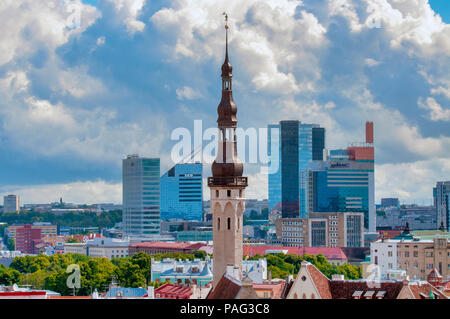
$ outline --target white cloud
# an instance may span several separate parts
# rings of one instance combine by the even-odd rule
[[[254,0],[244,1],[217,1],[213,3],[206,0],[193,1],[181,0],[176,2],[172,8],[164,8],[155,13],[151,18],[151,22],[160,30],[169,37],[175,37],[174,45],[169,54],[175,59],[179,57],[187,57],[197,61],[207,58],[214,57],[218,62],[223,60],[224,48],[224,29],[219,12],[227,11],[230,18],[230,47],[232,61],[241,60],[246,66],[244,71],[250,77],[250,81],[256,90],[274,93],[292,94],[307,90],[314,90],[314,82],[320,78],[320,69],[317,63],[317,58],[311,50],[318,49],[325,44],[325,36],[326,30],[312,13],[301,10],[297,18],[297,10],[304,4],[300,1],[290,1],[286,0],[276,1],[271,0],[259,1]],[[302,77],[296,78],[295,73],[301,73]]]
[[[114,5],[115,10],[117,15],[117,19],[125,24],[128,32],[131,34],[138,32],[142,32],[145,28],[145,23],[138,19],[147,0],[106,0]]]
[[[82,33],[100,16],[95,7],[82,4],[80,0],[69,1],[55,1],[53,8],[48,1],[22,0],[18,1],[2,1],[0,5],[0,29],[9,31],[0,33],[0,66],[10,62],[21,57],[29,57],[37,51],[42,43],[50,51],[66,43],[70,37]],[[75,22],[80,24],[74,27]]]
[[[76,98],[81,98],[85,97],[89,95],[100,95],[106,91],[106,89],[103,85],[101,81],[92,77],[88,74],[88,70],[87,66],[78,66],[73,68],[59,71],[58,80],[53,89],[56,91],[60,90],[59,91],[64,94],[69,94]]]
[[[370,58],[366,58],[365,61],[365,65],[370,66],[368,67],[373,67],[378,66],[382,63],[374,59]]]
[[[122,183],[111,183],[101,180],[95,180],[97,181],[77,182],[62,184],[33,185],[27,186],[4,186],[0,188],[0,197],[13,193],[20,196],[21,205],[28,203],[44,204],[53,201],[57,201],[62,197],[65,202],[70,202],[80,204],[90,204],[110,202],[118,204],[122,203]]]
[[[415,200],[417,204],[422,204],[422,200],[427,205],[432,205],[432,189],[435,185],[437,181],[448,180],[448,173],[450,170],[450,159],[431,159],[424,161],[420,161],[412,163],[403,163],[376,165],[375,169],[376,191],[376,199],[378,203],[382,197],[398,197],[407,203],[411,203]]]
[[[176,89],[176,93],[178,101],[179,100],[190,100],[202,98],[202,94],[188,86],[184,86],[184,87]]]
[[[432,121],[450,121],[450,109],[444,109],[434,98],[428,97],[425,101],[421,98],[418,103],[419,107],[423,108],[424,109],[429,110],[429,116]]]

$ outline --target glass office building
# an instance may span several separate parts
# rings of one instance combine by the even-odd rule
[[[302,185],[305,193],[306,207],[308,215],[313,212],[364,212],[365,226],[368,229],[369,217],[369,211],[372,207],[374,192],[374,162],[369,160],[352,160],[346,150],[337,150],[331,151],[329,160],[324,162],[323,168],[315,167],[304,172],[304,182]]]
[[[289,218],[306,217],[305,196],[304,190],[301,186],[302,182],[302,172],[310,167],[312,161],[323,161],[323,151],[325,147],[325,129],[315,124],[304,124],[299,121],[282,121],[278,124],[268,126],[268,132],[269,174],[269,183],[268,187],[270,210],[280,210],[283,218]],[[277,167],[279,170],[271,170],[270,167]]]
[[[161,177],[161,218],[164,220],[174,219],[191,220],[196,220],[201,221],[203,218],[203,194],[202,187],[203,183],[202,172],[202,163],[187,163],[185,164],[178,164],[173,167]]]
[[[129,155],[123,162],[123,230],[125,236],[134,237],[142,237],[160,235],[160,158],[143,158],[136,155]]]

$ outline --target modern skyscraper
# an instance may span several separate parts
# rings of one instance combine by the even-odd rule
[[[124,235],[132,237],[142,237],[156,235],[160,235],[160,159],[156,158],[142,158],[137,155],[129,155],[123,162],[123,227]]]
[[[201,163],[187,163],[183,164],[177,164],[162,176],[160,180],[161,192],[161,219],[166,220],[172,219],[195,220],[203,220],[203,214],[202,169],[203,167]]]
[[[450,227],[450,181],[445,181],[441,182],[437,182],[436,187],[433,192],[434,194],[434,204],[436,208],[437,212],[437,225],[439,228],[442,224],[444,226],[445,230],[449,231]]]
[[[232,91],[232,66],[228,57],[228,23],[226,27],[226,50],[225,61],[222,67],[222,98],[218,108],[218,121],[219,136],[217,157],[212,166],[212,177],[208,177],[208,185],[211,191],[211,209],[213,216],[213,234],[214,264],[213,273],[214,287],[216,287],[219,281],[226,272],[228,264],[233,268],[237,276],[242,280],[243,236],[243,215],[245,208],[245,198],[244,191],[248,184],[247,177],[243,177],[243,163],[238,159],[236,130],[237,124],[237,108],[233,100]]]
[[[19,213],[20,211],[20,197],[16,195],[6,195],[8,196],[4,196],[4,203],[3,212],[6,213]]]
[[[304,124],[297,120],[293,121],[282,121],[278,124],[268,126],[268,134],[269,166],[278,167],[278,171],[269,172],[269,201],[271,210],[275,209],[281,211],[283,218],[302,218],[306,217],[306,209],[302,200],[305,196],[301,186],[302,172],[310,167],[312,161],[322,161],[325,145],[325,129],[315,124]],[[275,153],[271,152],[275,149]]]
[[[344,150],[331,150],[327,161],[320,163],[313,163],[309,169],[303,172],[304,176],[302,186],[304,194],[306,211],[306,215],[315,212],[364,212],[364,224],[367,229],[372,232],[376,230],[374,194],[374,157],[373,144],[367,141],[373,141],[373,123],[366,123],[366,142],[353,145]]]

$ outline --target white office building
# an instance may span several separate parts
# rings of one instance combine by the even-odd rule
[[[20,211],[20,197],[16,195],[6,195],[8,196],[4,196],[4,203],[3,212],[6,213],[19,213]]]
[[[123,162],[123,228],[124,236],[131,237],[137,237],[158,236],[160,233],[160,159],[156,158],[142,158],[137,155],[129,155]]]
[[[105,257],[109,259],[116,258],[129,257],[128,248],[130,243],[128,240],[124,240],[109,238],[95,238],[87,242],[87,255],[91,257]]]
[[[394,272],[397,268],[398,263],[397,256],[397,246],[396,242],[391,241],[387,241],[379,240],[381,241],[372,242],[370,245],[370,251],[371,263],[377,266],[380,273],[381,279],[389,279],[389,274]]]

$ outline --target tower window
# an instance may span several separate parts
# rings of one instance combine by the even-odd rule
[[[228,218],[227,221],[227,227],[229,231],[231,228],[231,218]]]
[[[218,218],[217,225],[217,229],[220,230],[220,218]]]
[[[231,190],[227,190],[227,196],[230,197],[231,197]]]
[[[239,197],[242,198],[242,190],[239,190]]]
[[[216,198],[220,197],[219,196],[219,190],[216,190]]]

